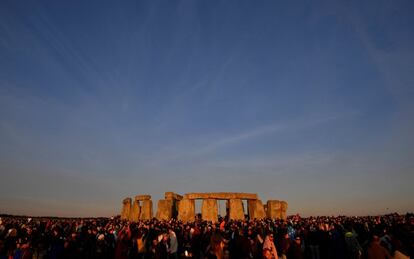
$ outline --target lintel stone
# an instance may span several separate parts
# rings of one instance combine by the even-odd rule
[[[176,193],[172,192],[165,192],[165,199],[168,200],[182,200],[183,198],[184,197]]]
[[[135,195],[135,200],[142,201],[147,200],[151,200],[151,195],[137,195],[136,197]]]
[[[223,200],[236,199],[257,200],[258,198],[257,194],[249,193],[242,193],[222,192],[218,192],[214,193],[189,193],[184,195],[184,198],[191,199],[214,199]]]

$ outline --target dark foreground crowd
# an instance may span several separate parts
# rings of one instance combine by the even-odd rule
[[[201,221],[186,223],[173,220],[169,221],[159,221],[155,220],[131,223],[115,218],[83,219],[58,219],[15,217],[1,217],[0,222],[0,259],[57,258],[114,258],[118,259],[141,258],[273,258],[299,259],[303,258],[322,259],[334,258],[343,259],[364,258],[371,259],[394,258],[414,258],[414,214],[401,215],[391,214],[382,216],[371,217],[319,217],[301,218],[297,216],[289,217],[286,221],[278,220],[260,220],[228,221],[222,218],[216,223]]]

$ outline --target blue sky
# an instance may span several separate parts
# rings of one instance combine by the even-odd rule
[[[289,201],[289,212],[306,215],[339,214],[357,215],[413,211],[414,155],[414,89],[414,5],[411,1],[205,1],[7,1],[0,1],[0,212],[19,214],[71,216],[108,216],[119,213],[122,198],[139,194],[152,194],[155,205],[166,190],[180,193],[226,191],[258,193],[262,200],[280,199]]]

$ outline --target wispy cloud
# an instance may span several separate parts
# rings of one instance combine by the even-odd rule
[[[266,134],[273,133],[277,131],[282,131],[287,127],[282,124],[273,124],[255,128],[250,130],[233,135],[227,136],[214,141],[203,148],[199,149],[198,154],[202,154],[209,153],[221,148],[228,146],[234,145],[247,140],[260,137]]]
[[[354,116],[355,112],[350,114],[334,115],[328,115],[324,116],[307,118],[300,120],[285,121],[283,122],[259,126],[236,133],[219,136],[196,136],[184,142],[176,143],[178,142],[171,143],[162,147],[160,151],[147,156],[144,163],[150,166],[159,166],[185,160],[189,160],[213,155],[223,149],[232,147],[243,143],[249,141],[271,136],[273,139],[281,137],[279,136],[275,136],[276,132],[280,134],[284,132],[298,131],[299,132],[326,123],[333,121],[339,118],[338,116]]]
[[[294,121],[277,123],[261,126],[241,132],[237,134],[232,135],[228,135],[213,141],[208,144],[194,153],[200,154],[204,154],[213,152],[221,148],[234,145],[253,139],[262,137],[271,134],[278,132],[285,132],[293,130],[304,130],[310,127],[313,127],[319,124],[328,122],[337,118],[337,115],[329,115],[329,116],[317,118],[305,119],[298,121]]]

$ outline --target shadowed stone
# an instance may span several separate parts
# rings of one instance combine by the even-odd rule
[[[149,220],[153,218],[152,201],[150,200],[143,200],[142,203],[140,216],[140,220]]]
[[[191,199],[217,199],[221,200],[238,199],[256,200],[258,198],[257,194],[247,193],[240,193],[222,192],[219,192],[215,193],[189,193],[184,195],[184,198]]]
[[[250,219],[262,219],[266,217],[264,207],[261,200],[248,200],[248,207],[249,215]]]
[[[230,199],[229,202],[229,218],[235,220],[243,220],[244,218],[244,212],[242,200],[238,199]]]
[[[226,200],[225,203],[226,212],[225,216],[228,217],[229,217],[229,213],[230,209],[229,200]]]
[[[184,222],[190,222],[194,221],[195,217],[195,202],[194,200],[186,199],[185,198],[178,202],[178,220],[180,220]]]
[[[147,200],[151,200],[151,195],[137,195],[136,197],[135,195],[135,200],[142,201]]]
[[[280,219],[281,203],[280,201],[276,200],[269,200],[267,203],[267,217],[271,219]]]
[[[174,200],[159,200],[158,203],[156,217],[159,220],[170,220],[173,216],[173,214]]]
[[[125,198],[122,203],[121,218],[121,220],[129,220],[131,212],[132,206],[132,199],[130,198]]]
[[[280,218],[286,220],[287,216],[287,212],[288,204],[286,201],[281,201],[281,207],[280,214]]]
[[[218,218],[218,213],[217,200],[215,199],[204,199],[202,202],[202,219],[208,221],[216,222]]]
[[[135,200],[133,204],[132,209],[130,216],[130,220],[134,222],[138,222],[140,217],[140,212],[141,208],[140,207],[139,200]]]

